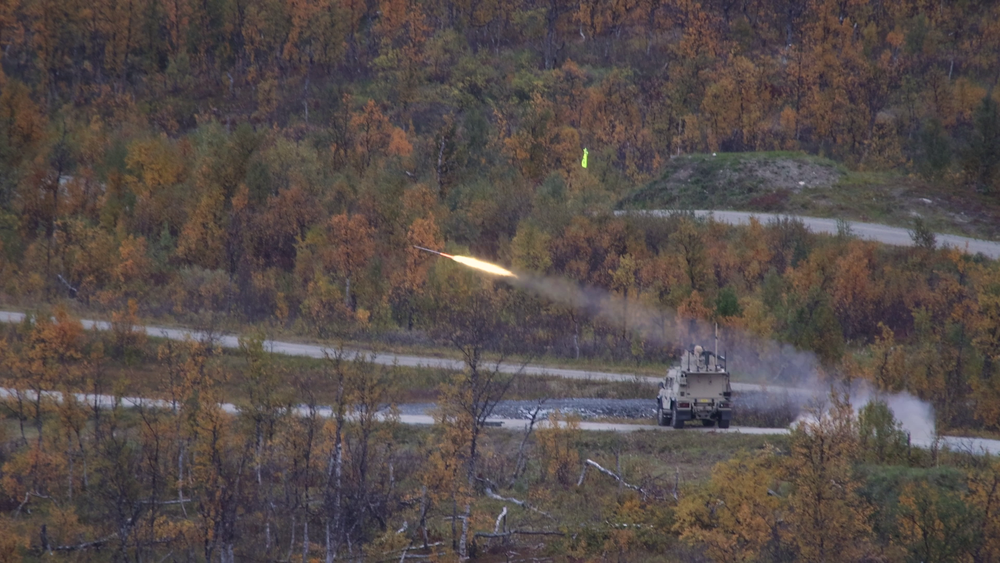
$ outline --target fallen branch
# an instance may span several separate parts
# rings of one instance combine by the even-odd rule
[[[514,535],[556,536],[565,536],[565,532],[555,531],[543,531],[521,530],[511,530],[507,532],[501,533],[475,532],[474,539],[482,537],[491,539],[500,538],[508,538]]]
[[[19,515],[22,509],[27,503],[30,497],[30,492],[26,492],[25,495],[24,500],[20,503],[15,512],[14,516],[15,520]]]
[[[58,546],[50,548],[51,551],[72,551],[83,550],[93,548],[100,548],[115,538],[116,534],[102,539],[73,545]]]
[[[396,561],[394,553],[402,553],[398,561],[404,561],[407,559],[424,559],[431,558],[438,554],[423,555],[408,553],[411,551],[422,550],[442,546],[445,542],[440,542],[429,544],[425,547],[419,545],[415,545],[411,542],[407,547],[399,550],[394,550],[382,553],[379,559],[373,559],[373,561],[382,561],[380,562]],[[338,557],[332,559],[335,561],[349,561],[356,560],[355,555],[345,555]]]
[[[494,533],[499,533],[501,523],[504,519],[507,513],[507,508],[508,507],[504,506],[501,512],[498,516],[496,520],[495,526]]]
[[[143,500],[137,501],[142,504],[163,505],[174,505],[187,503],[194,502],[190,499],[183,498],[185,499],[172,500],[168,501]]]
[[[72,545],[67,545],[50,547],[40,546],[31,546],[30,548],[33,552],[42,553],[46,551],[53,552],[68,552],[91,549],[100,549],[117,538],[120,534],[113,534],[104,538]],[[169,538],[153,541],[149,545],[166,544],[175,539],[173,536]]]
[[[70,294],[71,298],[76,298],[78,293],[78,289],[74,287],[61,275],[57,273],[57,279],[66,287]]]
[[[603,467],[599,464],[588,458],[585,462],[583,470],[577,484],[578,487],[581,486],[585,477],[588,466],[592,466],[601,472],[615,479],[621,484],[638,492],[644,496],[648,495],[643,489],[627,482],[617,474]]]
[[[485,493],[489,498],[512,503],[524,508],[541,514],[549,518],[553,518],[550,514],[535,508],[525,501],[520,500],[508,497],[504,497],[497,494],[490,488],[486,486]]]

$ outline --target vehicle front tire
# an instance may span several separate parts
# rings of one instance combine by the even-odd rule
[[[675,429],[682,429],[684,426],[684,421],[679,418],[677,411],[676,406],[671,406],[671,426]]]
[[[719,428],[722,429],[726,429],[730,427],[730,420],[720,420],[719,423]]]
[[[669,418],[667,417],[665,412],[662,407],[662,405],[658,405],[657,412],[657,424],[660,426],[667,426],[669,422]]]

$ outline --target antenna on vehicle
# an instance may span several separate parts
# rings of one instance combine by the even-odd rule
[[[716,321],[715,326],[715,360],[716,368],[717,370],[719,365],[718,354],[718,324]]]

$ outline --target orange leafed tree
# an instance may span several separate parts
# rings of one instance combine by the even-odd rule
[[[859,483],[852,474],[852,465],[858,457],[858,441],[857,424],[850,404],[840,397],[834,395],[829,413],[818,414],[815,421],[801,424],[793,433],[791,458],[788,463],[788,476],[794,488],[789,498],[790,513],[787,520],[792,529],[790,536],[801,557],[811,561],[856,561],[862,559],[871,550],[868,541],[871,531],[869,517],[871,509],[858,492]]]
[[[435,257],[413,247],[418,246],[435,250],[442,250],[444,246],[443,238],[437,225],[433,215],[416,218],[407,230],[407,240],[408,246],[405,251],[405,263],[393,280],[393,299],[399,308],[407,327],[412,329],[415,320],[414,315],[417,309],[416,302],[424,293],[428,278],[428,272]]]
[[[376,102],[369,100],[360,111],[352,114],[350,121],[350,126],[355,142],[352,152],[352,161],[356,169],[363,173],[379,156],[408,156],[412,151],[412,146],[407,139],[405,133],[397,127],[393,126]]]
[[[785,475],[784,460],[770,449],[750,454],[740,454],[730,460],[718,464],[713,468],[711,481],[707,487],[696,494],[684,496],[679,503],[675,528],[683,539],[704,545],[709,555],[716,561],[750,562],[757,561],[766,554],[778,554],[790,552],[789,530],[784,524],[784,514],[788,509],[788,499],[774,493]]]
[[[345,286],[344,297],[346,306],[353,308],[352,291],[351,286],[352,278],[356,279],[370,263],[374,256],[375,250],[374,230],[364,216],[357,214],[350,215],[345,213],[334,216],[329,220],[327,233],[330,245],[324,256],[324,263],[328,269],[338,274],[343,278]]]

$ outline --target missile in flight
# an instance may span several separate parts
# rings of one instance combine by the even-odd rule
[[[445,253],[426,248],[421,246],[413,245],[414,248],[441,256],[449,258],[453,258],[453,256]]]
[[[491,274],[500,276],[517,278],[516,274],[508,270],[497,265],[486,262],[467,256],[457,256],[448,254],[419,246],[413,245],[414,248],[448,258],[466,266]]]

